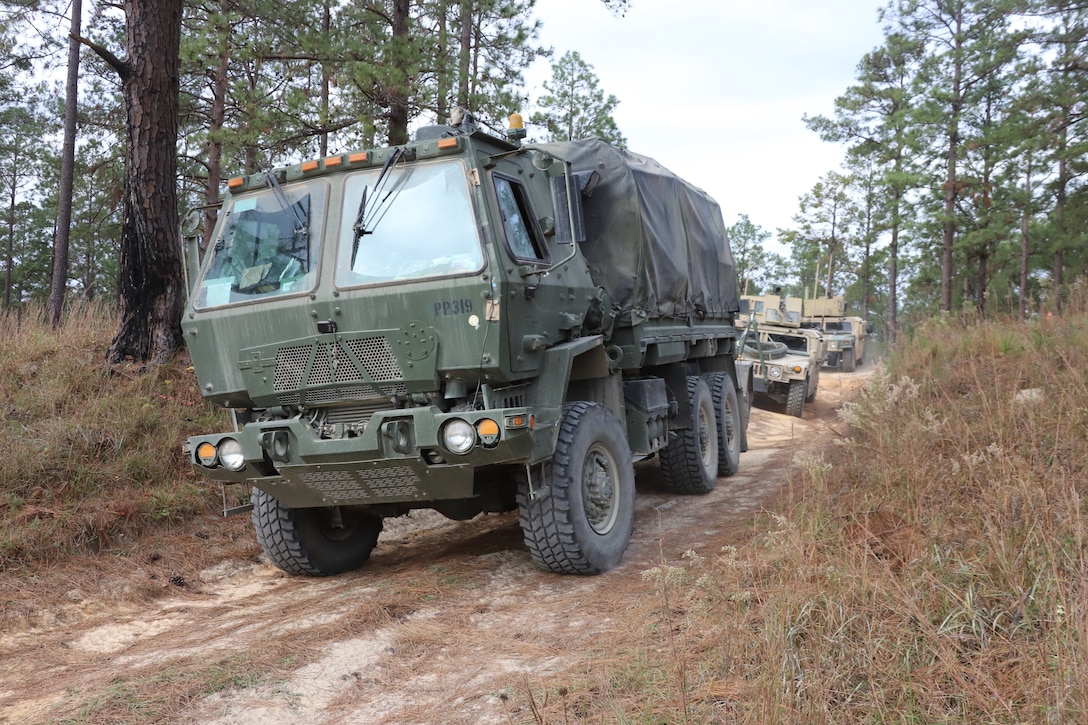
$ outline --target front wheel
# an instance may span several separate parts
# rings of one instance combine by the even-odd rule
[[[252,518],[258,541],[265,553],[274,564],[288,573],[315,576],[330,576],[359,568],[370,557],[383,526],[381,517],[359,510],[346,507],[304,508],[295,509],[287,507],[264,491],[254,488],[251,497],[253,505]]]
[[[687,381],[688,410],[689,416],[682,427],[670,432],[670,442],[660,453],[661,467],[665,484],[670,490],[684,494],[706,494],[715,488],[719,465],[719,440],[716,407],[707,384],[699,376],[688,376]]]
[[[844,372],[854,372],[856,367],[855,360],[855,349],[850,349],[842,352],[842,358],[841,367]]]
[[[627,548],[633,527],[635,485],[632,459],[625,432],[616,417],[606,408],[596,403],[581,401],[565,405],[554,456],[545,466],[543,478],[521,476],[517,498],[524,541],[535,563],[543,569],[558,573],[598,574],[617,566]]]
[[[786,414],[792,416],[800,418],[804,409],[807,380],[790,380],[786,405]]]

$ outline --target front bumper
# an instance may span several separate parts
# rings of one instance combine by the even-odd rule
[[[239,432],[193,436],[184,447],[191,463],[200,474],[222,483],[247,483],[261,489],[291,508],[389,503],[419,503],[436,500],[471,498],[476,467],[531,462],[540,458],[554,446],[554,432],[560,411],[536,411],[531,416],[525,408],[443,413],[435,408],[414,408],[375,413],[364,425],[342,426],[324,431],[299,418],[247,423]],[[472,448],[460,456],[449,451],[441,441],[444,425],[455,419],[466,421],[476,430],[485,418],[498,424],[498,437],[478,436]],[[229,437],[241,443],[245,462],[241,470],[230,471],[217,460],[210,465],[201,462],[202,443],[217,447]]]

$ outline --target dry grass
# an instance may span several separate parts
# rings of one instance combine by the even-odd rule
[[[1084,722],[1088,715],[1088,445],[1088,303],[1082,297],[1059,316],[1027,323],[1005,320],[972,325],[931,323],[902,340],[887,369],[877,372],[857,400],[842,411],[838,444],[820,453],[798,456],[793,475],[804,499],[745,546],[702,557],[690,551],[680,564],[664,562],[645,575],[658,600],[642,637],[623,651],[612,649],[574,681],[535,688],[527,682],[519,699],[536,723],[599,722],[869,723],[874,722]]]
[[[200,484],[180,454],[180,443],[188,434],[225,425],[223,414],[204,405],[191,371],[183,362],[144,370],[105,364],[105,351],[116,328],[116,320],[98,308],[74,310],[56,331],[46,324],[40,311],[0,317],[0,421],[0,574],[21,572],[26,575],[86,553],[132,555],[140,536],[155,533],[214,509],[217,493]]]

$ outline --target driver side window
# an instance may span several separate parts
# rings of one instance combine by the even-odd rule
[[[495,175],[494,179],[497,198],[507,244],[513,256],[518,259],[529,260],[545,260],[546,255],[532,223],[531,211],[524,187],[520,184],[504,177]]]

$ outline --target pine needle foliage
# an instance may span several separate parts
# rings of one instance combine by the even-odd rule
[[[74,554],[106,551],[131,544],[135,537],[157,526],[176,523],[213,508],[217,493],[200,483],[181,454],[180,445],[188,434],[224,427],[223,413],[210,408],[202,401],[192,370],[183,363],[144,367],[107,365],[105,353],[118,322],[108,313],[94,306],[72,311],[56,330],[47,323],[40,308],[0,317],[0,551],[0,572],[15,567],[54,563]]]

